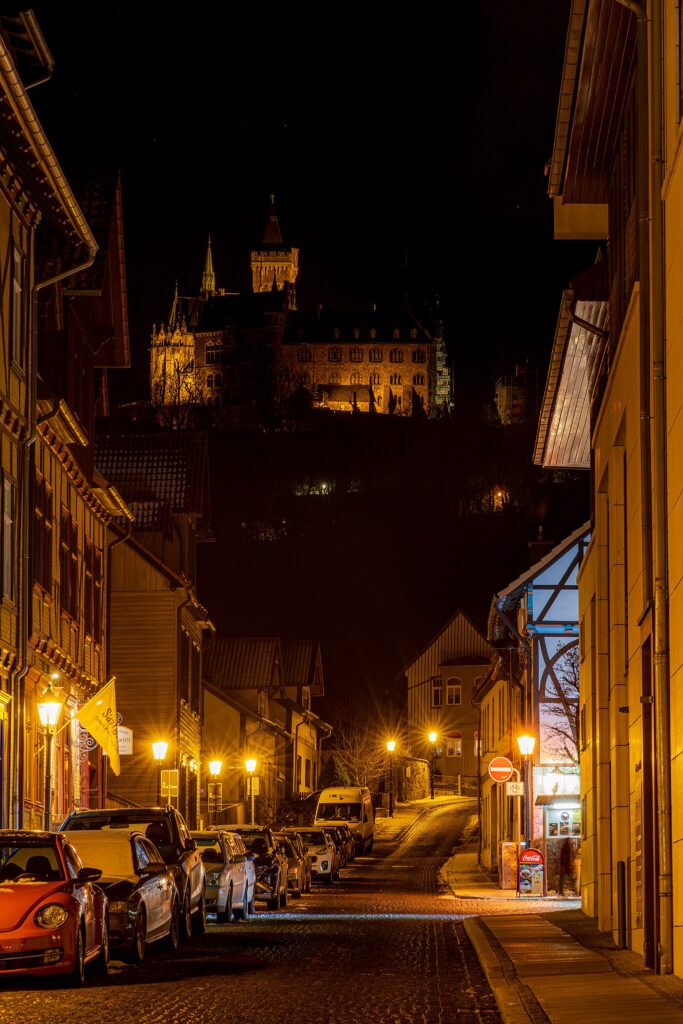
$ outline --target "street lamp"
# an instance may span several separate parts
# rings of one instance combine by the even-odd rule
[[[434,762],[436,754],[436,743],[438,736],[437,732],[432,731],[427,735],[431,746],[430,771],[430,794],[432,801],[434,798]]]
[[[212,779],[209,783],[208,803],[209,823],[211,825],[215,824],[215,815],[222,810],[222,782],[218,781],[222,767],[222,762],[219,760],[214,760],[209,763],[209,769]]]
[[[393,793],[393,754],[396,744],[396,740],[388,740],[386,745],[389,755],[390,794],[389,803],[389,816],[393,817],[394,806]]]
[[[54,692],[52,679],[43,693],[42,699],[36,703],[41,726],[46,729],[48,740],[48,746],[46,762],[44,810],[44,827],[46,831],[50,831],[51,819],[51,784],[54,738],[56,728],[62,709],[62,702],[58,694]]]
[[[256,768],[257,762],[255,758],[246,758],[245,765],[249,778],[249,791],[251,810],[251,825],[255,825],[254,814],[254,802],[253,779],[253,774]]]
[[[528,849],[531,844],[531,772],[530,759],[533,753],[535,745],[535,737],[528,735],[522,735],[517,738],[518,747],[521,754],[524,758],[525,803],[525,844]]]
[[[162,799],[161,775],[163,762],[166,756],[169,744],[165,741],[159,740],[152,743],[153,756],[157,764],[157,797],[159,807]]]

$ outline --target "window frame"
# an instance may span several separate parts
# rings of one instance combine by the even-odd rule
[[[431,680],[431,706],[434,708],[441,708],[443,705],[443,682],[441,677],[433,677]],[[437,692],[438,694],[438,701],[437,698]]]
[[[462,706],[462,681],[456,677],[451,677],[446,682],[444,688],[446,692],[446,706],[451,707]],[[457,694],[458,700],[451,700],[451,691],[453,691],[453,695]]]

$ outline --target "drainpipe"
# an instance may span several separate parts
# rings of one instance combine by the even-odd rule
[[[664,233],[662,192],[663,170],[663,60],[662,43],[663,29],[661,0],[651,0],[651,149],[652,199],[651,222],[652,253],[651,266],[652,292],[652,397],[654,558],[654,677],[658,822],[659,972],[665,974],[673,972],[673,909],[672,876],[670,698],[668,570],[667,456],[665,324],[666,292],[664,269]]]

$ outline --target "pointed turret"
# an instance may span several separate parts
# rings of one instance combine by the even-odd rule
[[[263,245],[282,246],[284,245],[275,208],[275,197],[273,193],[270,194],[270,208],[267,222],[263,237]]]
[[[211,242],[211,237],[209,234],[208,239],[208,243],[204,270],[202,276],[201,294],[206,298],[216,291],[215,281],[215,274],[213,264]]]
[[[175,284],[174,295],[168,321],[169,327],[172,331],[175,326],[179,314],[180,308],[178,289],[178,282],[176,278]]]

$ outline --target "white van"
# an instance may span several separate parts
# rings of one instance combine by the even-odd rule
[[[314,823],[318,827],[331,823],[347,825],[353,834],[357,853],[368,853],[372,850],[374,830],[374,815],[371,795],[368,787],[332,787],[322,791],[317,805]]]

